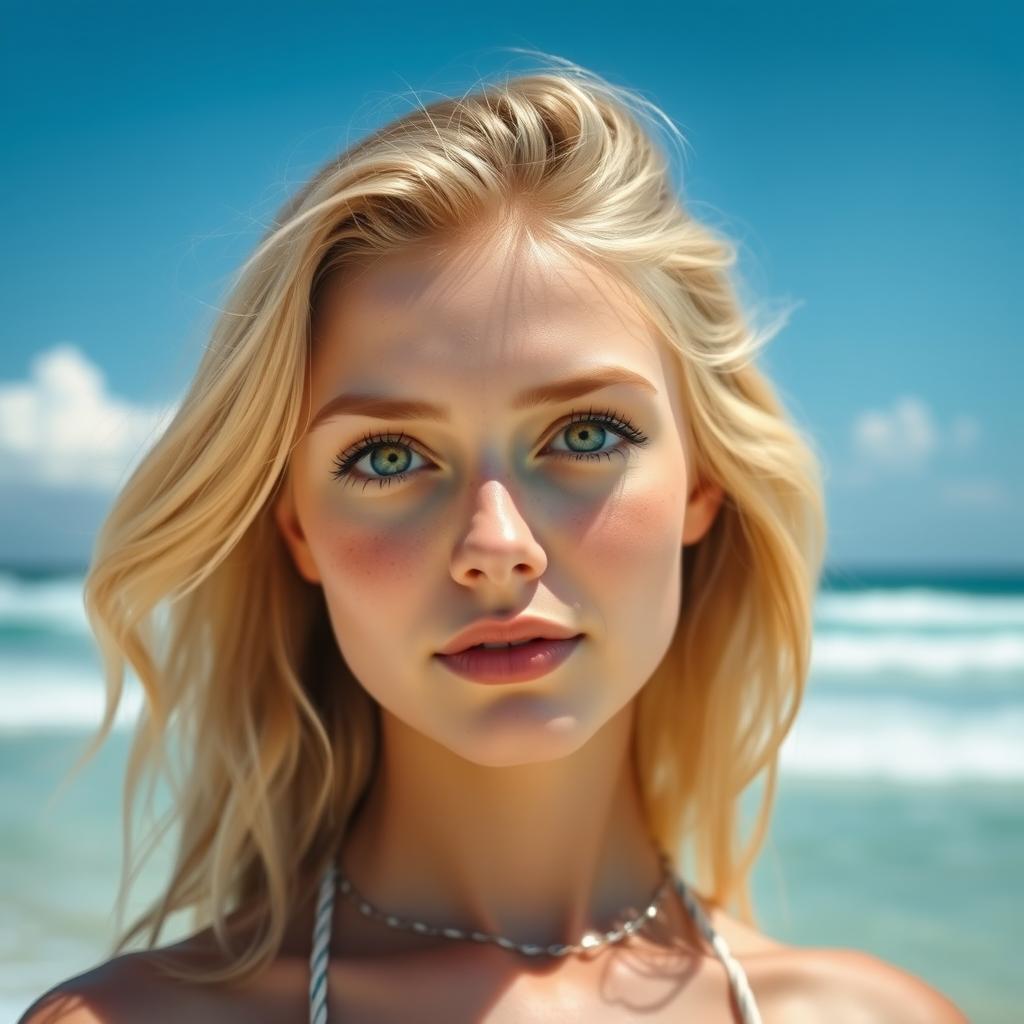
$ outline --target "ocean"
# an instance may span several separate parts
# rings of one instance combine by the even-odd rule
[[[780,783],[771,832],[752,879],[759,929],[785,942],[806,946],[861,949],[910,971],[950,996],[976,1024],[1014,1024],[1024,1018],[1024,978],[1012,953],[1024,914],[1024,575],[858,572],[830,570],[816,602],[812,674],[800,715],[782,750]],[[81,573],[0,569],[0,1015],[13,1023],[34,998],[57,982],[107,960],[113,937],[113,907],[121,861],[121,787],[131,725],[141,705],[138,683],[129,675],[115,733],[63,794],[56,791],[100,719],[103,700],[99,665],[81,604]],[[154,895],[171,860],[160,846],[138,883],[128,911],[140,910]],[[159,938],[163,945],[189,934],[181,914]]]

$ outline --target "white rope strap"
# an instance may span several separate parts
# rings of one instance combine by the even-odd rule
[[[331,930],[336,874],[336,867],[333,860],[321,880],[316,908],[316,914],[310,963],[310,1024],[327,1024],[327,969],[329,958],[329,942]]]
[[[714,930],[699,903],[680,877],[676,876],[676,888],[703,935],[712,946],[725,967],[741,1016],[742,1024],[763,1024],[762,1020],[743,968],[732,956],[723,937]]]

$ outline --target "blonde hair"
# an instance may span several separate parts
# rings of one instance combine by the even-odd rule
[[[642,123],[656,106],[556,57],[556,65],[419,107],[379,129],[324,165],[287,204],[236,277],[187,393],[172,421],[120,491],[98,534],[84,589],[86,611],[103,660],[107,692],[104,718],[83,759],[91,758],[110,732],[129,662],[146,697],[129,752],[124,793],[124,867],[117,902],[119,927],[133,876],[131,814],[143,774],[164,772],[174,799],[157,832],[181,826],[171,876],[159,898],[120,936],[115,953],[147,929],[152,949],[170,913],[190,909],[196,926],[210,924],[227,966],[163,968],[172,976],[197,982],[239,981],[270,965],[281,945],[289,909],[306,900],[336,850],[373,773],[378,745],[378,708],[344,664],[331,630],[322,589],[300,577],[273,518],[272,506],[304,428],[301,411],[318,296],[325,281],[418,243],[460,239],[485,223],[504,225],[614,272],[629,285],[681,367],[694,474],[723,488],[726,497],[707,535],[685,549],[682,612],[668,653],[636,699],[635,766],[652,833],[670,853],[691,842],[696,856],[694,887],[709,904],[732,905],[753,923],[748,877],[766,832],[774,798],[779,749],[799,708],[809,668],[813,600],[824,559],[825,523],[819,460],[752,359],[775,332],[752,328],[729,281],[734,245],[692,217],[675,191],[665,154]],[[739,846],[739,795],[763,772],[766,784],[752,838]],[[259,925],[246,949],[232,950],[227,917]],[[180,779],[167,755],[171,737],[185,756]]]

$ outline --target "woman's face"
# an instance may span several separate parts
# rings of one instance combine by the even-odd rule
[[[444,263],[425,248],[381,261],[326,293],[316,318],[308,404],[311,426],[296,449],[276,516],[301,575],[323,587],[334,632],[345,662],[369,694],[401,722],[474,763],[496,766],[544,761],[572,753],[636,695],[667,652],[680,610],[682,545],[699,540],[714,519],[722,494],[712,487],[692,495],[676,365],[611,276],[538,249],[511,249],[495,238]],[[553,619],[584,636],[568,659],[548,674],[528,682],[490,686],[456,676],[434,657],[458,633],[481,617],[527,614]],[[622,383],[540,404],[516,402],[523,393],[608,366],[629,370],[650,384]],[[378,416],[336,406],[330,415],[319,411],[343,393],[440,406],[436,420],[411,406]]]

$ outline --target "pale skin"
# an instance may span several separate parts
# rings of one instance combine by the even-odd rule
[[[440,273],[427,258],[397,260],[360,277],[328,299],[312,370],[314,411],[342,390],[441,400],[452,409],[450,422],[377,420],[345,414],[316,425],[294,456],[291,501],[279,504],[279,520],[301,574],[324,588],[338,643],[354,673],[382,706],[382,774],[342,853],[355,884],[383,906],[403,908],[407,915],[501,934],[525,942],[570,942],[626,905],[643,906],[658,884],[659,868],[627,766],[634,698],[666,652],[678,615],[682,546],[703,536],[722,501],[714,487],[692,493],[670,360],[625,300],[610,297],[608,281],[538,256],[525,262],[495,246]],[[485,686],[453,676],[431,656],[471,621],[501,612],[541,614],[586,635],[570,662],[545,677],[512,686]],[[344,487],[329,474],[333,458],[369,430],[415,437],[417,456],[399,448],[410,477],[383,489],[369,457],[358,463],[368,482]],[[574,376],[601,364],[628,367],[655,387],[620,384],[556,405],[510,411],[511,398],[530,386]],[[549,447],[574,454],[559,421],[591,408],[614,411],[650,439],[640,450],[609,430],[599,450],[616,455],[584,461],[539,452]],[[376,927],[373,942],[406,949],[410,937]]]
[[[635,699],[668,648],[679,611],[682,548],[704,537],[724,500],[720,489],[695,478],[674,358],[613,276],[542,250],[493,239],[442,262],[427,248],[387,259],[328,291],[319,312],[305,405],[311,425],[296,448],[275,516],[300,575],[323,588],[336,639],[354,675],[382,708],[381,769],[340,853],[347,875],[377,906],[402,916],[537,943],[576,942],[585,930],[609,928],[623,911],[645,907],[661,876],[629,761]],[[329,1020],[477,1022],[737,1020],[723,967],[672,893],[656,919],[627,942],[584,957],[530,960],[497,948],[423,937],[367,920],[342,898],[336,901],[329,980]],[[710,918],[746,971],[764,1021],[966,1021],[947,999],[913,976],[856,951],[798,949],[774,940],[716,910]],[[278,959],[265,977],[229,992],[190,991],[161,980],[142,953],[122,956],[53,990],[66,997],[22,1021],[123,1021],[145,1006],[147,1020],[305,1021],[312,907],[297,908]],[[456,633],[484,615],[537,613],[586,634],[571,659],[544,678],[508,686],[485,686],[451,675],[431,657]],[[343,391],[425,400],[447,407],[447,422],[343,413],[312,423],[318,411]],[[600,365],[627,367],[651,386],[620,383],[551,405],[513,408],[523,390],[584,373]],[[567,439],[568,420],[612,411],[647,439],[636,447],[603,419],[585,421],[610,456],[587,460],[556,456],[589,450]],[[351,453],[369,432],[392,438],[364,450],[347,482],[332,475],[339,453]],[[199,956],[211,954],[208,930],[173,947]],[[385,454],[409,476],[380,487]]]

